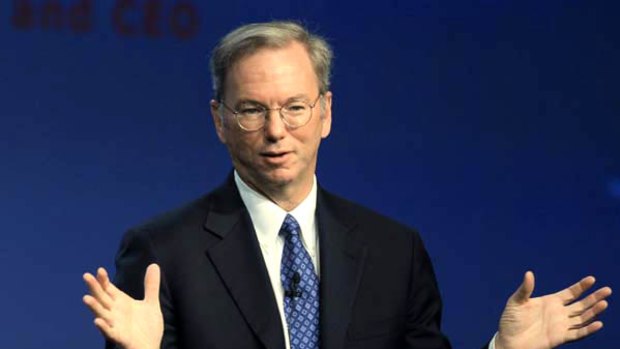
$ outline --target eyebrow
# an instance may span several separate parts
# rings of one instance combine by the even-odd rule
[[[235,105],[236,106],[238,106],[246,104],[251,104],[260,105],[264,107],[266,107],[265,103],[249,98],[242,98],[244,99],[239,99]],[[301,100],[310,101],[310,99],[307,94],[301,93],[296,95],[295,95],[288,98],[286,100],[283,104],[289,103],[289,102]]]

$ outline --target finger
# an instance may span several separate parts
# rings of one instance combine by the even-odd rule
[[[595,321],[583,327],[569,331],[567,337],[567,341],[575,341],[581,339],[594,333],[598,331],[603,327],[603,323],[600,321]]]
[[[149,303],[155,303],[159,304],[159,293],[161,274],[159,266],[156,264],[150,264],[147,268],[144,281],[145,295],[145,301]]]
[[[97,269],[97,279],[99,282],[103,290],[104,290],[113,300],[115,296],[115,289],[116,289],[110,279],[106,269],[101,267]]]
[[[109,309],[111,305],[111,299],[107,293],[103,290],[100,283],[91,273],[86,273],[83,275],[83,279],[87,285],[90,291],[91,295],[97,299],[105,308]]]
[[[533,292],[535,284],[535,280],[533,272],[527,271],[524,276],[523,281],[519,288],[514,292],[509,301],[511,300],[520,304],[527,302],[530,298]]]
[[[100,283],[103,290],[109,295],[111,299],[115,299],[121,291],[110,281],[109,275],[106,269],[101,267],[98,270],[97,275],[97,279]]]
[[[602,312],[608,307],[608,303],[605,301],[601,301],[593,306],[589,309],[579,316],[573,318],[578,322],[572,328],[577,328],[582,327],[592,322],[594,318]]]
[[[84,305],[85,303],[91,311],[95,316],[96,317],[104,318],[108,318],[109,316],[109,312],[97,299],[90,295],[85,295],[82,300],[83,300]]]
[[[590,308],[598,302],[605,299],[610,296],[612,292],[611,288],[607,287],[604,287],[599,289],[585,298],[568,306],[568,307],[571,312],[571,316],[577,316]]]
[[[114,335],[114,331],[113,329],[104,319],[100,318],[95,318],[94,321],[95,326],[96,326],[105,337],[111,340],[115,340]]]
[[[111,283],[109,277],[109,276],[105,268],[101,267],[97,268],[97,273],[96,277],[104,291],[108,292],[108,289]]]
[[[593,276],[587,276],[578,282],[567,288],[563,290],[558,292],[557,294],[565,305],[570,303],[581,296],[582,294],[593,286],[596,280]]]

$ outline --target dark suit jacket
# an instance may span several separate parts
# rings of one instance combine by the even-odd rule
[[[249,216],[231,176],[223,186],[182,208],[159,217],[130,231],[125,235],[116,259],[116,284],[131,296],[142,299],[143,295],[143,277],[147,265],[154,262],[160,265],[162,272],[160,298],[166,326],[161,348],[214,349],[225,348],[246,349],[257,348],[284,349],[283,331],[269,278]],[[317,203],[320,251],[320,341],[322,349],[361,348],[398,348],[439,349],[450,348],[449,341],[440,333],[441,301],[431,263],[420,238],[416,232],[392,220],[329,193],[319,187]]]

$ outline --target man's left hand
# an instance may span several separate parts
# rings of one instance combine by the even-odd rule
[[[495,343],[495,349],[547,349],[554,348],[565,343],[581,339],[601,329],[604,324],[600,321],[595,321],[596,316],[606,309],[608,304],[605,300],[612,292],[611,288],[605,287],[599,289],[583,299],[578,300],[583,293],[593,286],[595,279],[591,276],[586,277],[573,285],[556,293],[534,298],[530,298],[534,289],[534,274],[529,270],[524,277],[523,283],[509,299],[500,320],[499,330]]]

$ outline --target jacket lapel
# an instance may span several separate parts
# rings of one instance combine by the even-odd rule
[[[207,254],[217,270],[220,276],[250,327],[267,349],[284,349],[284,337],[279,314],[270,281],[252,224],[248,213],[240,197],[232,176],[229,176],[227,183],[213,194],[212,206],[205,223],[205,229],[221,238],[219,242],[208,248]]]
[[[366,255],[366,248],[358,243],[355,238],[355,222],[352,218],[347,216],[342,207],[337,207],[330,199],[330,195],[321,189],[318,193],[317,212],[319,230],[321,282],[320,286],[321,300],[320,321],[321,349],[339,349],[344,347],[345,337],[350,319],[352,307],[360,280]]]

